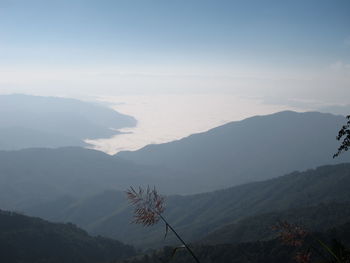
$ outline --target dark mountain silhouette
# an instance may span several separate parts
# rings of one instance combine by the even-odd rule
[[[168,196],[166,200],[167,207],[165,215],[183,237],[187,240],[192,241],[201,240],[214,231],[229,224],[236,224],[245,218],[271,212],[283,215],[287,219],[295,219],[295,216],[288,216],[288,210],[293,209],[298,212],[300,218],[304,217],[309,220],[312,216],[317,215],[317,208],[313,208],[309,211],[304,207],[313,207],[323,203],[327,208],[330,203],[350,203],[350,194],[348,187],[350,183],[350,164],[340,164],[331,166],[323,166],[316,169],[303,172],[296,172],[273,179],[260,182],[251,183],[213,192],[187,196]],[[71,221],[86,229],[92,233],[104,235],[143,247],[158,246],[164,244],[163,240],[164,228],[161,224],[148,228],[130,223],[132,219],[132,208],[124,197],[125,193],[109,191],[99,195],[81,200],[63,200],[27,210],[26,212],[54,220],[67,222]],[[333,215],[324,211],[324,219],[320,219],[320,227],[314,230],[322,229],[322,220],[328,219],[332,224],[343,223],[343,219],[348,217],[346,213],[342,216]],[[165,244],[172,244],[176,241],[169,235],[165,242]],[[337,213],[341,213],[346,204],[341,208],[337,209]],[[264,216],[267,222],[273,222],[268,217]]]
[[[201,191],[209,191],[248,182],[269,179],[296,170],[304,170],[326,164],[332,164],[350,161],[350,155],[342,156],[337,160],[333,160],[332,156],[338,147],[338,143],[335,138],[346,117],[314,112],[299,113],[287,111],[265,116],[257,116],[240,121],[229,123],[200,134],[195,134],[177,141],[156,145],[150,145],[133,152],[121,152],[116,155],[139,164],[161,166],[186,173],[191,173],[192,178],[196,178],[197,182],[206,183]]]
[[[65,224],[51,223],[41,219],[22,215],[10,212],[0,211],[0,257],[2,262],[11,263],[25,262],[30,263],[35,263],[39,262],[48,263],[58,263],[62,262],[69,263],[83,263],[110,262],[111,260],[124,258],[135,254],[133,247],[121,243],[121,242],[106,238],[89,236],[86,232],[72,224]]]
[[[118,133],[115,129],[136,125],[136,120],[132,117],[121,114],[109,108],[96,104],[71,99],[52,97],[44,97],[24,95],[0,95],[0,149],[7,150],[12,150],[33,147],[47,147],[78,146],[85,145],[83,140],[96,138],[109,137]]]

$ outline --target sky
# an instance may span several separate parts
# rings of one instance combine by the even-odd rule
[[[145,98],[170,113],[185,100],[181,96],[191,98],[185,108],[206,107],[201,98],[209,96],[232,98],[232,111],[237,111],[237,100],[246,100],[246,107],[255,109],[252,113],[266,112],[260,106],[306,110],[335,105],[350,104],[350,1],[346,0],[278,0],[103,0],[51,0],[0,0],[0,93],[19,93],[71,97],[89,100],[113,100],[117,108],[140,116]],[[223,116],[220,104],[213,103],[211,108],[217,111],[218,118],[206,127],[228,120],[240,119],[229,114]],[[122,102],[135,105],[135,101],[140,101],[136,111],[120,106]],[[172,101],[167,108],[163,100]]]

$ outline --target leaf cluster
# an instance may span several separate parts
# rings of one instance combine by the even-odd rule
[[[334,154],[333,157],[334,158],[338,156],[343,152],[347,151],[349,149],[350,145],[350,115],[349,115],[346,117],[348,120],[346,124],[347,125],[342,126],[341,130],[339,131],[337,136],[336,138],[339,142],[343,137],[343,140],[341,144],[338,149],[337,153]]]

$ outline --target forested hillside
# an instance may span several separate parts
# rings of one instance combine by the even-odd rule
[[[350,246],[350,222],[336,227],[333,227],[321,233],[308,233],[309,237],[305,238],[305,247],[301,248],[287,245],[277,238],[269,241],[260,241],[235,244],[203,245],[193,244],[194,251],[201,262],[210,263],[225,263],[229,262],[236,263],[296,263],[296,255],[302,251],[311,252],[310,262],[334,262],[334,257],[314,239],[320,240],[339,255],[350,258],[350,250],[346,249],[343,245]],[[177,250],[174,256],[174,247],[166,247],[144,255],[120,261],[115,261],[112,263],[162,263],[166,262],[179,263],[195,262],[188,252],[183,249]],[[348,262],[346,261],[338,261],[341,262]]]
[[[50,223],[41,219],[22,215],[10,212],[0,211],[0,256],[1,262],[12,263],[24,262],[29,263],[36,263],[40,262],[45,263],[85,263],[108,262],[114,259],[119,259],[131,256],[135,254],[134,248],[111,239],[100,237],[93,237],[89,235],[83,230],[72,224],[66,224]]]
[[[330,228],[350,222],[350,202],[344,203],[337,203],[332,202],[328,203],[322,203],[318,205],[291,209],[280,211],[260,214],[242,219],[235,223],[226,225],[218,228],[198,242],[200,243],[207,244],[235,244],[245,242],[268,240],[276,238],[276,234],[271,228],[279,222],[286,222],[284,221],[302,226],[310,231],[325,231]]]
[[[296,172],[270,180],[247,184],[209,193],[185,196],[167,196],[166,201],[166,208],[165,215],[174,225],[186,240],[193,241],[202,239],[211,232],[227,224],[235,223],[247,217],[255,216],[264,213],[283,211],[288,215],[288,210],[316,206],[322,203],[326,204],[335,202],[340,203],[350,202],[350,193],[348,189],[350,182],[350,164],[340,164],[338,165],[320,167],[314,170],[309,170],[302,172]],[[164,226],[160,224],[153,227],[147,228],[138,225],[130,224],[132,217],[132,208],[127,201],[124,193],[111,191],[85,199],[76,201],[72,200],[62,200],[56,203],[50,203],[26,211],[51,220],[71,221],[94,233],[116,238],[142,247],[159,246],[163,245]],[[300,217],[305,211],[305,217],[312,216],[311,211],[300,209]],[[171,244],[176,241],[170,235],[164,243]],[[342,220],[340,216],[333,220]],[[332,217],[330,211],[327,216]],[[289,219],[290,215],[284,218]]]

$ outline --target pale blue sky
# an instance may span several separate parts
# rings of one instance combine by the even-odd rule
[[[159,64],[166,63],[169,58],[176,59],[175,63],[235,63],[239,62],[275,65],[313,65],[339,59],[349,60],[350,56],[346,41],[350,36],[350,0],[311,0],[275,1],[247,0],[243,1],[231,0],[99,0],[70,0],[50,1],[2,0],[0,6],[0,22],[1,46],[9,53],[1,55],[2,63],[69,64],[87,64],[146,63]]]
[[[62,94],[94,94],[98,92],[103,94],[169,92],[175,93],[212,91],[244,93],[249,96],[266,96],[285,93],[291,98],[310,100],[311,96],[303,93],[305,88],[309,88],[308,94],[316,93],[319,88],[321,96],[314,99],[321,101],[331,82],[338,95],[333,92],[334,101],[343,98],[349,83],[350,59],[350,1],[346,0],[263,0],[77,0],[0,0],[0,66],[1,72],[0,91],[44,93]]]

